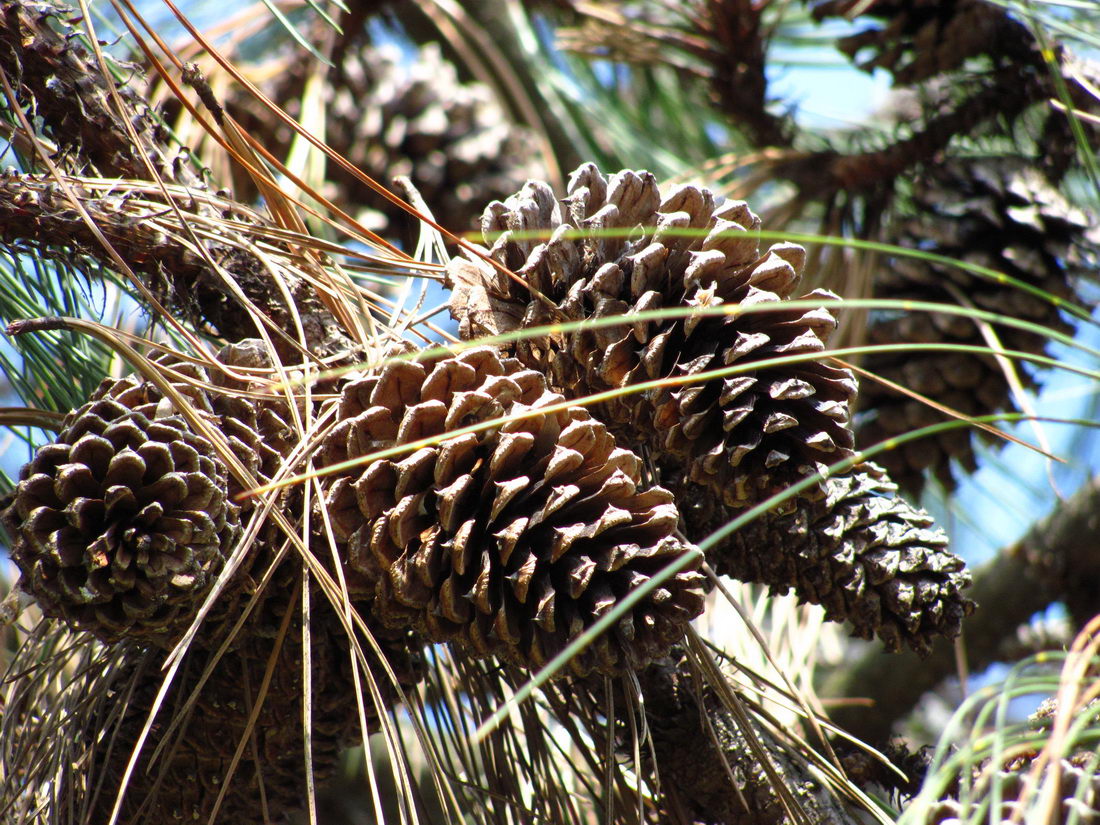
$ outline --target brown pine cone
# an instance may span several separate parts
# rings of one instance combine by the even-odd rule
[[[1100,237],[1091,237],[1087,217],[1070,206],[1036,171],[1015,158],[964,159],[939,165],[921,177],[913,195],[918,214],[897,224],[895,243],[997,270],[1059,298],[1073,298],[1076,282],[1094,268],[1100,249]],[[1003,370],[993,358],[963,353],[913,353],[905,350],[868,355],[863,365],[871,371],[968,415],[977,416],[1015,407]],[[885,267],[875,285],[875,297],[956,304],[960,293],[976,308],[1064,331],[1071,330],[1054,304],[1010,286],[979,277],[955,267],[910,257],[898,257]],[[971,434],[961,429],[909,443],[878,458],[905,490],[919,493],[926,468],[948,487],[953,486],[952,458],[970,472],[976,467]],[[857,436],[864,446],[946,419],[942,413],[868,379],[861,387]],[[871,317],[867,339],[870,344],[939,343],[987,345],[978,326],[969,318],[921,312],[902,315],[880,313]],[[1011,327],[996,327],[998,336],[1004,348],[1042,355],[1047,338]],[[1025,385],[1032,381],[1027,363],[1016,361],[1014,365]]]
[[[538,668],[672,561],[690,555],[689,566],[651,592],[570,664],[574,672],[633,669],[667,650],[704,606],[698,552],[674,537],[678,515],[670,493],[660,488],[640,489],[640,462],[580,407],[553,408],[564,399],[548,391],[543,377],[488,348],[477,348],[434,362],[393,361],[376,374],[350,382],[343,390],[337,425],[323,447],[327,464],[363,456],[381,449],[437,436],[440,440],[406,455],[381,459],[338,477],[328,492],[327,505],[349,567],[377,585],[373,611],[389,625],[411,626],[431,641],[456,641],[478,656],[495,655],[525,668]],[[526,415],[490,429],[446,437],[451,430],[507,415]]]
[[[243,514],[232,498],[243,489],[219,458],[210,441],[195,432],[154,383],[135,377],[105,380],[88,403],[68,416],[56,441],[41,448],[22,472],[10,506],[0,515],[12,539],[12,555],[22,573],[21,587],[37,599],[46,615],[62,619],[110,643],[126,637],[171,645],[190,625],[242,533],[242,521],[251,513],[252,501],[246,501]],[[175,385],[197,412],[228,436],[231,451],[264,481],[275,471],[289,443],[279,401],[259,402],[228,394],[208,392],[177,378]],[[210,381],[205,371],[174,357],[161,357],[158,363],[192,379]],[[258,540],[238,572],[237,589],[247,586],[249,565],[270,548]],[[229,617],[236,594],[231,587],[211,617]],[[231,360],[241,343],[222,351]]]
[[[207,440],[191,432],[183,419],[175,415],[153,419],[107,396],[70,413],[56,442],[40,448],[31,462],[23,468],[13,502],[1,516],[12,540],[12,556],[22,573],[21,586],[35,597],[47,615],[61,618],[110,642],[124,636],[167,640],[187,627],[240,533],[239,510],[227,497],[227,471]]]
[[[215,823],[281,823],[288,814],[306,807],[307,796],[303,704],[303,649],[301,615],[294,615],[282,640],[252,635],[213,663],[214,651],[192,650],[185,658],[141,753],[123,801],[119,823],[208,821],[220,792],[225,792]],[[310,664],[312,686],[310,728],[313,777],[319,786],[338,772],[341,750],[362,740],[348,641],[324,596],[315,592],[311,606]],[[119,675],[117,693],[120,716],[105,730],[81,731],[89,740],[89,762],[81,773],[90,789],[95,789],[93,822],[106,822],[116,799],[119,781],[164,678],[163,653],[154,649],[143,657],[135,652],[136,673]],[[413,685],[421,673],[406,669],[408,648],[375,633],[403,688]],[[394,690],[376,666],[369,644],[361,641],[385,701],[393,700]],[[248,728],[249,714],[257,704],[271,656],[277,659],[253,729]],[[378,712],[364,686],[364,705],[369,733],[378,729]],[[195,705],[181,725],[165,738],[170,723],[180,717],[188,700]],[[235,752],[246,734],[250,739],[234,772],[229,773]],[[290,588],[278,600],[283,615],[288,608]],[[207,667],[213,665],[207,680],[201,681]],[[163,749],[156,761],[151,760],[158,747]]]
[[[963,560],[948,551],[946,534],[933,526],[932,518],[896,495],[896,486],[874,464],[863,464],[849,474],[829,479],[825,499],[799,503],[793,513],[763,515],[736,531],[711,551],[709,560],[717,572],[747,582],[761,582],[778,592],[793,590],[800,601],[824,606],[827,620],[849,622],[855,636],[868,640],[876,634],[891,653],[900,650],[903,642],[923,656],[930,652],[934,637],[954,638],[959,634],[963,617],[973,611],[974,603],[961,594],[972,580]],[[735,514],[720,514],[722,524]]]
[[[748,371],[699,383],[663,386],[623,396],[600,406],[598,415],[612,426],[623,443],[648,450],[663,463],[679,468],[693,481],[708,486],[732,508],[751,505],[851,454],[852,435],[847,426],[855,382],[848,372],[817,360],[753,369],[753,362],[779,357],[822,353],[836,321],[822,308],[641,321],[516,342],[515,355],[527,366],[549,375],[554,388],[572,398],[660,379],[675,379],[709,370],[744,364]],[[664,308],[774,305],[795,294],[806,251],[795,244],[777,244],[762,253],[752,231],[761,224],[745,203],[716,199],[708,189],[685,185],[661,194],[651,173],[624,171],[606,179],[589,163],[572,174],[568,197],[559,203],[546,183],[532,181],[505,202],[490,204],[481,221],[492,259],[519,275],[518,283],[478,258],[452,260],[447,272],[453,289],[451,308],[465,339],[559,321],[582,321]],[[832,299],[828,292],[813,292],[807,298]],[[677,234],[676,230],[700,230],[696,235]]]
[[[529,130],[510,122],[488,87],[479,83],[460,83],[454,66],[443,58],[436,44],[424,45],[413,62],[394,47],[373,47],[357,41],[330,71],[323,88],[327,124],[325,136],[329,145],[367,175],[389,188],[397,175],[409,176],[440,224],[454,231],[468,231],[481,204],[506,195],[541,170],[535,141]],[[370,207],[359,219],[389,237],[416,237],[417,221],[385,200],[341,166],[329,161],[325,176],[334,188],[324,193],[348,209]],[[245,94],[228,102],[228,110],[277,157],[285,157],[296,135]],[[263,90],[296,117],[308,75],[317,67],[315,57],[296,54]],[[247,200],[255,195],[249,180],[236,181],[238,196]]]

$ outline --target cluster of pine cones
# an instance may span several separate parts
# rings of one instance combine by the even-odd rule
[[[25,589],[46,613],[109,644],[136,643],[168,652],[201,619],[176,695],[197,694],[198,707],[160,773],[180,777],[196,764],[212,778],[228,764],[248,729],[235,709],[252,706],[270,654],[294,676],[269,681],[267,700],[284,711],[263,715],[262,755],[278,778],[301,792],[302,737],[284,734],[301,720],[302,667],[280,663],[302,655],[303,599],[310,599],[315,771],[323,777],[341,747],[361,735],[361,723],[351,687],[353,649],[363,651],[371,670],[392,672],[379,703],[395,702],[423,676],[420,644],[446,643],[526,669],[540,668],[615,610],[615,620],[573,657],[562,675],[637,671],[665,655],[705,606],[704,554],[696,547],[710,531],[794,485],[798,494],[707,552],[714,568],[824,606],[830,619],[850,622],[855,634],[926,652],[934,636],[954,637],[972,605],[962,594],[970,575],[926,516],[899,497],[881,469],[854,461],[849,416],[857,386],[848,371],[829,363],[824,347],[835,324],[824,293],[797,294],[806,252],[794,244],[758,245],[759,220],[744,203],[723,200],[695,185],[662,191],[650,173],[626,171],[607,177],[588,164],[575,171],[563,201],[538,181],[484,210],[485,249],[451,261],[452,310],[469,345],[449,357],[392,349],[382,364],[325,383],[307,398],[271,393],[271,362],[258,341],[232,343],[203,368],[177,354],[157,358],[158,379],[109,379],[27,466],[2,516]],[[133,815],[208,817],[210,795],[142,771],[130,793]],[[322,571],[341,584],[361,621],[350,634],[323,590],[301,586],[308,555],[314,583]],[[270,777],[239,770],[224,797],[223,811],[242,811]],[[306,485],[284,486],[273,500],[241,494],[307,468],[306,459],[323,472]],[[556,325],[501,348],[476,344],[479,336]],[[163,675],[155,665],[132,695],[151,696]],[[120,742],[133,742],[143,720],[125,719]],[[301,795],[289,792],[268,801],[289,808]],[[302,439],[305,421],[323,428],[314,439]]]

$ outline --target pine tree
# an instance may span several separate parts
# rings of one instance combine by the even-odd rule
[[[0,176],[1,310],[12,347],[0,352],[17,406],[1,420],[27,447],[0,504],[13,578],[5,607],[6,678],[0,700],[0,812],[15,823],[360,821],[828,823],[1097,818],[1095,481],[979,569],[930,513],[963,506],[970,474],[996,463],[1004,425],[1060,367],[1094,376],[1066,347],[1086,337],[1098,254],[1095,69],[1073,53],[1096,44],[1096,19],[976,0],[843,2],[363,3],[240,13],[218,38],[168,46],[129,5],[86,17],[51,0],[0,1],[0,103],[12,166]],[[774,99],[773,77],[810,33],[851,68],[889,76],[892,103],[857,129],[816,129]],[[946,726],[911,710],[948,696],[943,682],[963,660],[972,671],[1007,662],[1006,690],[1053,696],[1031,719],[1016,719],[979,693]],[[1057,603],[1068,618],[1054,629],[1028,620]],[[105,25],[129,34],[108,45]]]

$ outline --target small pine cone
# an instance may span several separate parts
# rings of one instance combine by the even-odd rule
[[[748,582],[760,582],[779,592],[794,591],[800,601],[823,606],[828,620],[849,622],[856,637],[868,639],[877,634],[890,652],[899,651],[903,642],[922,655],[929,653],[934,636],[957,637],[963,619],[975,605],[960,592],[970,584],[970,574],[962,560],[947,550],[947,537],[932,525],[932,518],[895,495],[896,489],[879,467],[865,463],[848,475],[829,480],[825,499],[800,503],[792,514],[768,514],[742,527],[711,552],[716,572]]]
[[[12,503],[3,513],[3,522],[12,539],[12,556],[22,573],[22,587],[35,596],[46,615],[60,618],[109,642],[125,636],[163,640],[186,628],[194,617],[196,604],[216,577],[241,530],[238,509],[227,497],[227,471],[207,440],[191,432],[183,419],[175,415],[152,419],[108,396],[91,402],[69,415],[56,442],[42,447],[24,469]]]
[[[189,627],[241,534],[242,521],[251,513],[252,501],[238,507],[232,499],[242,489],[206,438],[196,433],[154,383],[135,377],[105,380],[89,402],[66,418],[56,442],[43,446],[23,471],[11,503],[0,516],[12,539],[12,555],[22,573],[21,586],[38,600],[44,612],[111,643],[125,637],[170,645]],[[173,383],[195,410],[228,437],[230,450],[263,481],[274,473],[290,443],[280,402],[255,401],[230,393],[208,392],[181,379],[211,380],[203,369],[166,355],[158,359],[160,366],[180,374]],[[239,569],[237,585],[247,585],[250,565],[269,549],[261,536]],[[232,615],[236,595],[230,587],[209,620],[221,620]],[[228,364],[246,342],[222,350]]]
[[[1091,237],[1087,217],[1073,208],[1034,170],[1011,158],[958,161],[940,165],[923,176],[914,194],[919,215],[899,223],[895,243],[997,270],[1060,298],[1073,298],[1075,282],[1095,266],[1100,238]],[[870,354],[863,364],[871,371],[970,416],[984,415],[1014,406],[1004,372],[994,358],[962,353],[916,353],[905,351]],[[954,267],[901,256],[884,269],[875,286],[875,297],[955,304],[960,293],[977,308],[1064,331],[1070,330],[1055,305],[1010,286],[995,283]],[[950,460],[955,459],[969,472],[976,466],[970,432],[960,429],[901,446],[878,457],[891,475],[907,492],[920,492],[924,470],[931,470],[948,488],[955,484]],[[946,419],[932,407],[868,380],[861,387],[860,408],[868,411],[857,419],[857,437],[864,446]],[[987,345],[977,324],[966,317],[916,312],[901,316],[883,313],[872,315],[867,338],[870,344],[931,343]],[[1003,347],[1041,355],[1046,343],[1045,337],[1009,327],[995,328]],[[1013,362],[1025,384],[1032,381],[1026,362]]]
[[[389,624],[413,627],[431,641],[457,641],[476,655],[496,655],[528,669],[541,666],[616,605],[672,561],[691,554],[690,566],[651,592],[571,664],[574,672],[632,669],[663,653],[704,606],[698,552],[674,538],[678,514],[669,492],[657,487],[640,491],[640,462],[581,408],[547,409],[564,399],[548,391],[543,377],[487,347],[430,363],[392,361],[377,374],[351,381],[343,390],[337,426],[326,441],[323,456],[330,464],[506,415],[527,415],[487,430],[448,437],[405,456],[379,460],[337,478],[328,492],[327,507],[349,566],[368,581],[378,581],[373,611]]]
[[[505,202],[490,204],[481,221],[492,259],[518,274],[519,283],[478,259],[454,259],[447,270],[453,290],[451,310],[465,339],[559,321],[579,321],[665,308],[768,305],[790,298],[797,288],[806,250],[792,243],[775,244],[763,253],[749,232],[761,224],[745,203],[716,199],[708,189],[681,185],[662,195],[651,173],[624,171],[607,180],[589,163],[572,174],[568,197],[559,204],[547,184],[532,181]],[[650,449],[659,460],[683,468],[691,480],[709,487],[731,507],[749,506],[851,454],[852,435],[847,425],[855,384],[849,372],[814,359],[790,365],[759,368],[699,383],[663,386],[601,404],[599,415],[629,447]],[[516,342],[516,355],[526,366],[549,375],[554,388],[573,398],[641,383],[781,357],[821,353],[836,322],[827,310],[820,308],[642,321]],[[520,231],[545,233],[543,237],[515,237]],[[629,229],[629,239],[603,231]],[[830,293],[816,292],[804,297],[830,299]],[[676,230],[701,230],[691,237]]]

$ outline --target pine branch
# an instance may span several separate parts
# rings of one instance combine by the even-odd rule
[[[1078,622],[1100,611],[1100,596],[1095,592],[1100,578],[1095,550],[1100,521],[1100,476],[1096,477],[1058,508],[1032,526],[1024,536],[974,573],[974,583],[969,593],[979,605],[965,625],[963,641],[969,669],[975,673],[998,660],[1005,638],[1015,635],[1019,626],[1056,601],[1065,600]],[[889,736],[893,725],[909,713],[924,694],[956,671],[955,648],[940,640],[929,657],[889,656],[873,651],[852,666],[839,667],[820,692],[823,697],[867,697],[872,705],[845,706],[833,712],[833,720],[868,743],[882,742]]]
[[[799,188],[801,198],[825,200],[837,192],[870,192],[888,185],[908,169],[931,160],[958,136],[971,133],[981,124],[996,117],[1011,119],[1052,93],[1047,79],[1034,73],[1014,70],[1010,77],[1001,78],[997,83],[980,89],[952,110],[931,119],[909,138],[897,141],[879,150],[854,154],[844,154],[831,150],[802,154],[775,164],[771,170],[774,175],[789,180]]]
[[[175,203],[135,210],[127,195],[100,195],[76,183],[80,202],[156,298],[198,327],[210,324],[223,339],[236,341],[255,336],[258,330],[241,297],[257,309],[286,353],[298,348],[290,340],[300,318],[307,344],[315,354],[326,355],[354,349],[310,285],[283,268],[281,288],[261,257],[249,251],[246,237],[227,228],[223,217],[237,206],[209,185],[183,154],[176,155],[147,101],[134,90],[147,85],[137,66],[109,63],[124,80],[101,74],[99,62],[80,45],[82,32],[72,24],[76,13],[59,3],[0,0],[0,69],[15,91],[16,100],[7,102],[23,109],[27,118],[41,125],[41,135],[16,135],[29,147],[43,137],[57,147],[54,164],[107,178],[153,181],[155,172],[166,183],[188,188],[170,190]],[[66,248],[97,259],[117,270],[117,264],[58,185],[26,176],[1,182],[2,238],[10,244],[27,243],[44,255]],[[219,225],[212,241],[209,232],[194,234],[183,225],[190,215]],[[144,200],[164,201],[152,182],[141,191]],[[163,218],[158,229],[144,223],[154,216]],[[290,254],[285,246],[276,256]],[[195,246],[205,245],[205,257]]]
[[[555,682],[544,687],[544,695],[556,716],[570,726],[578,722],[592,740],[590,768],[595,775],[616,771],[615,767],[600,763],[600,755],[632,766],[635,758],[643,760],[639,767],[653,787],[655,808],[645,821],[723,825],[777,825],[797,820],[807,825],[849,825],[860,820],[810,766],[811,754],[786,742],[781,734],[761,721],[766,715],[747,701],[721,670],[712,668],[683,646],[675,646],[667,657],[637,672],[637,682],[615,682],[590,676],[567,685]],[[617,785],[616,821],[627,821],[620,805],[632,806],[634,791]],[[803,815],[792,821],[780,794]],[[575,741],[584,741],[579,731],[571,730]],[[644,717],[629,721],[631,713]],[[740,702],[745,713],[735,711]]]
[[[52,2],[25,2],[21,0],[0,0],[0,67],[16,91],[17,104],[41,120],[44,132],[69,159],[68,167],[106,177],[150,179],[149,162],[165,180],[191,185],[201,185],[201,176],[182,159],[175,157],[166,140],[167,135],[141,97],[134,90],[142,78],[135,66],[112,61],[107,64],[124,80],[102,75],[97,59],[81,45],[82,32],[70,23],[80,19],[76,11]],[[112,92],[122,101],[125,111],[116,109]],[[136,144],[126,123],[130,123],[137,140]]]
[[[701,33],[709,36],[707,44],[697,52],[710,65],[712,89],[727,116],[744,132],[754,146],[763,147],[792,145],[797,126],[789,114],[777,115],[768,110],[768,82],[766,70],[768,42],[761,16],[769,4],[739,0],[723,0],[717,3],[707,4],[696,22],[700,25]]]
[[[744,726],[685,660],[673,658],[639,673],[646,715],[669,821],[721,823],[725,825],[773,825],[789,821],[773,782],[750,748]],[[786,750],[768,730],[754,720],[752,731],[788,790],[795,797],[812,825],[839,825],[856,822],[857,818],[826,790],[804,761]],[[729,771],[739,780],[735,785]]]
[[[286,259],[290,250],[268,248],[264,259],[259,256],[241,215],[233,213],[241,228],[219,217],[232,211],[236,204],[208,193],[173,186],[169,192],[179,213],[161,198],[159,190],[152,185],[115,184],[105,187],[98,179],[65,178],[60,182],[40,176],[12,175],[0,179],[0,241],[46,257],[88,256],[115,270],[119,266],[92,229],[93,223],[128,266],[159,299],[180,311],[195,324],[210,323],[222,337],[234,341],[257,335],[255,323],[229,282],[228,278],[268,321],[276,339],[283,331],[295,329],[295,308],[287,304],[283,290],[273,288],[276,277],[284,281],[309,340],[321,354],[348,349],[350,345],[308,285],[283,265],[276,276],[269,268],[272,260]],[[178,223],[177,214],[203,219],[202,231],[191,235]],[[71,191],[91,221],[91,225],[74,206],[65,190]],[[194,246],[196,240],[205,247],[205,256]],[[223,272],[210,265],[215,261]]]

